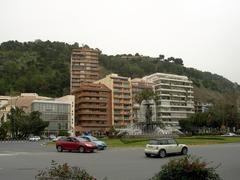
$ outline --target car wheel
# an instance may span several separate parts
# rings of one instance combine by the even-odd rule
[[[85,152],[85,151],[84,147],[80,146],[82,147],[79,147],[79,152],[81,153]]]
[[[164,158],[166,155],[166,151],[162,149],[162,150],[159,151],[159,156],[160,158]]]
[[[64,149],[60,146],[57,146],[57,150],[58,152],[62,152],[63,150]]]
[[[188,153],[188,149],[185,147],[183,147],[181,153],[182,155],[186,155]]]
[[[146,157],[151,157],[151,154],[147,153],[145,153]]]

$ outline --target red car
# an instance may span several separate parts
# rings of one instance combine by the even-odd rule
[[[60,138],[56,143],[56,148],[58,152],[62,152],[64,150],[68,150],[70,151],[77,150],[82,153],[85,152],[93,152],[98,149],[97,148],[96,144],[91,142],[86,142],[88,141],[82,138],[74,137],[62,137],[64,138]]]

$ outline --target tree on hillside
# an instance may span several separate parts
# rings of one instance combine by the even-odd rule
[[[183,65],[183,60],[180,58],[176,58],[173,60],[175,64]]]
[[[165,60],[168,62],[173,63],[175,59],[174,57],[170,57]]]
[[[158,58],[160,60],[162,60],[166,57],[164,55],[160,54]]]

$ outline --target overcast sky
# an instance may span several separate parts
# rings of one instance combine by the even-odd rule
[[[232,81],[240,83],[240,77],[239,73],[240,65],[240,0],[12,0],[0,0],[0,42],[11,40],[26,41],[31,41],[38,39],[56,41],[61,41],[71,43],[87,44],[92,47],[101,49],[103,53],[108,54],[139,53],[143,55],[156,56],[163,54],[167,57],[171,56],[182,58],[186,67],[193,67],[203,71],[208,71],[222,75]]]

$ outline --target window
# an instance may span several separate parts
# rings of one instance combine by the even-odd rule
[[[64,140],[68,142],[73,142],[73,140],[69,137]]]
[[[177,144],[175,140],[171,139],[169,139],[168,142],[168,144]]]
[[[150,140],[149,144],[152,145],[158,145],[159,141],[155,140]]]

